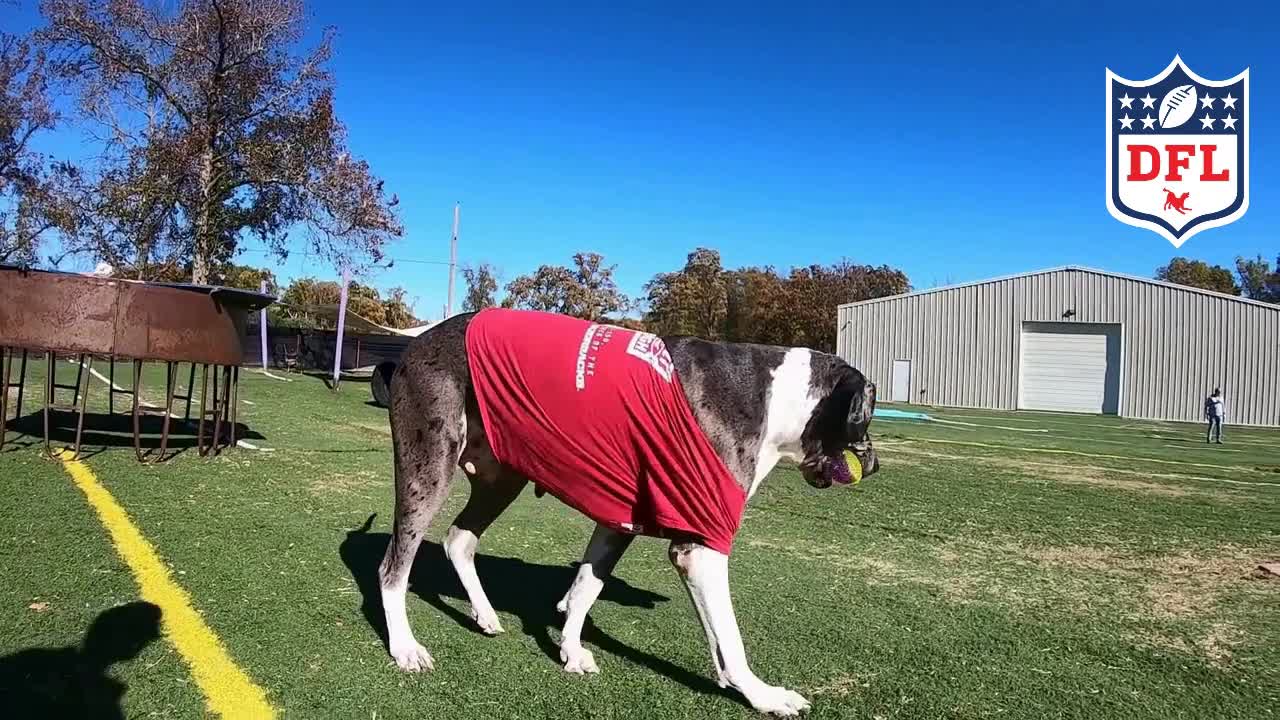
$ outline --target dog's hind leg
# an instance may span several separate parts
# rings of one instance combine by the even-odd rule
[[[429,653],[415,638],[409,624],[405,603],[409,577],[415,555],[431,520],[447,498],[455,464],[461,451],[463,428],[463,403],[462,378],[452,373],[426,370],[430,365],[402,365],[392,386],[391,422],[394,456],[396,507],[393,535],[380,567],[381,594],[387,627],[389,651],[400,668],[407,671],[432,669],[433,663]]]
[[[566,671],[579,674],[599,672],[591,652],[581,645],[581,632],[590,609],[603,589],[605,578],[611,575],[619,560],[634,538],[631,534],[621,533],[601,525],[596,525],[575,579],[564,597],[557,606],[557,610],[567,615],[561,634],[560,655]]]
[[[722,681],[738,690],[757,711],[782,716],[797,715],[809,708],[809,702],[796,692],[766,684],[750,669],[732,605],[728,577],[728,556],[696,543],[673,543],[669,553],[671,561],[684,580],[692,601],[707,631],[711,652],[718,669],[723,669]]]
[[[444,548],[472,604],[472,616],[484,634],[495,635],[504,632],[500,622],[479,580],[474,563],[474,558],[479,538],[494,520],[516,499],[527,483],[524,477],[509,471],[500,471],[493,476],[471,475],[471,493],[466,504],[449,529],[444,544]]]

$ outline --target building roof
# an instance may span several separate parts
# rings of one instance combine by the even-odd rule
[[[864,305],[947,291],[1016,279],[1060,272],[1082,272],[1172,288],[1178,290],[1206,295],[1216,298],[1254,305],[1280,312],[1280,305],[1273,304],[1251,299],[1144,277],[1108,271],[1077,265],[1061,266],[940,287],[848,303],[839,304],[839,308]]]

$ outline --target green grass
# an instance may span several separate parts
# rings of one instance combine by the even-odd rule
[[[1258,562],[1280,560],[1280,431],[1226,426],[1226,445],[1205,447],[1202,426],[1049,414],[930,409],[938,417],[967,425],[874,421],[883,470],[852,489],[813,490],[788,468],[777,469],[749,506],[731,564],[735,606],[753,667],[764,680],[796,689],[812,700],[814,718],[1267,718],[1280,706],[1280,580],[1254,577]],[[91,455],[87,462],[163,556],[236,661],[265,689],[284,718],[752,717],[751,709],[713,684],[705,638],[659,540],[636,542],[593,611],[585,638],[602,670],[597,677],[566,676],[553,657],[559,631],[554,605],[567,587],[592,525],[550,497],[523,496],[484,537],[477,567],[508,633],[487,639],[472,627],[464,594],[437,543],[468,492],[459,482],[417,558],[409,602],[410,621],[437,661],[436,672],[410,676],[397,671],[383,647],[375,577],[392,517],[392,470],[386,411],[370,405],[367,384],[348,381],[334,394],[318,380],[294,374],[287,383],[244,372],[240,415],[266,453],[241,449],[204,460],[189,448],[161,466],[140,466],[126,446]],[[32,662],[28,649],[78,646],[98,613],[136,598],[137,588],[83,497],[61,470],[23,440],[0,454],[0,682]],[[119,702],[128,717],[201,717],[204,703],[176,651],[160,640],[108,672],[127,687]],[[161,387],[161,373],[149,367],[148,387]],[[101,382],[89,397],[94,407],[105,398]],[[37,407],[30,387],[25,413]]]

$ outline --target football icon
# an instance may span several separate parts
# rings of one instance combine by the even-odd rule
[[[1169,91],[1160,102],[1159,115],[1159,124],[1161,128],[1177,128],[1191,119],[1196,110],[1197,100],[1197,94],[1195,86],[1190,84],[1176,87]]]

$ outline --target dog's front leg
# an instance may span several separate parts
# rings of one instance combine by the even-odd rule
[[[712,657],[721,676],[720,681],[738,690],[757,711],[783,716],[792,716],[809,709],[809,702],[797,693],[781,687],[771,686],[759,679],[749,667],[732,605],[728,579],[728,556],[706,547],[691,543],[672,543],[669,553],[671,561],[683,578],[697,612],[707,633]]]

